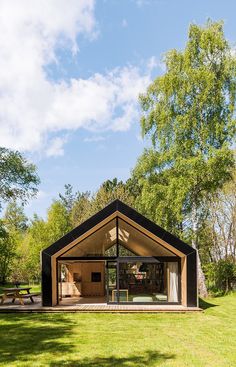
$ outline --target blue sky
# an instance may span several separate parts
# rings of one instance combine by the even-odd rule
[[[41,182],[37,199],[32,200],[26,208],[27,215],[31,216],[35,212],[44,217],[51,202],[63,189],[64,184],[71,183],[76,191],[95,191],[104,180],[116,177],[125,181],[147,142],[140,140],[140,113],[137,97],[155,77],[163,73],[163,65],[161,61],[164,53],[171,48],[183,48],[187,38],[188,27],[191,22],[203,24],[209,16],[214,20],[225,20],[225,35],[235,48],[236,34],[235,20],[236,4],[233,0],[219,1],[152,0],[52,0],[43,2],[9,1],[2,0],[0,4],[0,48],[1,52],[0,73],[0,145],[22,151],[26,157],[36,163]]]

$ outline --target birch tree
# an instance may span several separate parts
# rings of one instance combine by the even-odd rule
[[[210,230],[212,246],[210,250],[212,259],[216,262],[220,260],[229,260],[236,263],[236,176],[235,174],[233,180],[228,183],[212,197],[209,208],[209,212],[208,225]]]
[[[140,99],[143,113],[141,121],[143,136],[150,137],[153,145],[151,149],[146,150],[140,158],[134,171],[142,188],[142,193],[138,200],[137,206],[144,211],[154,216],[157,221],[161,216],[167,229],[176,228],[181,232],[190,233],[191,244],[195,249],[199,250],[199,240],[198,235],[201,218],[204,214],[204,202],[208,195],[214,193],[231,177],[231,173],[234,166],[234,160],[230,145],[235,133],[235,102],[236,80],[236,58],[225,38],[222,23],[208,21],[206,25],[200,26],[192,24],[189,29],[187,44],[183,51],[173,50],[166,53],[164,61],[166,68],[164,75],[157,77]],[[201,296],[207,296],[207,290],[199,256],[198,258],[199,280],[199,291]]]

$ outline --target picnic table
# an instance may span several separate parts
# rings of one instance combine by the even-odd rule
[[[1,298],[1,303],[2,305],[7,298],[8,298],[12,299],[12,303],[16,302],[15,301],[15,299],[18,299],[21,305],[24,305],[24,299],[30,299],[33,304],[34,302],[34,301],[33,297],[37,296],[41,293],[30,293],[31,287],[13,287],[11,288],[2,288],[3,293],[4,294],[0,295],[2,299]]]

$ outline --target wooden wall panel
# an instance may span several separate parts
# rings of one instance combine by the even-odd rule
[[[105,294],[105,262],[83,262],[82,265],[82,269],[81,273],[82,279],[82,296],[104,296]],[[101,272],[101,282],[92,282],[91,279],[91,273],[93,272]]]

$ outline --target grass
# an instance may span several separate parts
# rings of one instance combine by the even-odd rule
[[[208,367],[236,367],[236,293],[226,296],[212,299],[202,302],[205,311],[201,313],[179,314],[83,314],[76,313],[44,314],[0,314],[0,366],[32,366],[36,367],[45,366],[56,367],[60,366],[79,367],[153,367],[157,366],[182,367],[193,367],[197,366]]]

